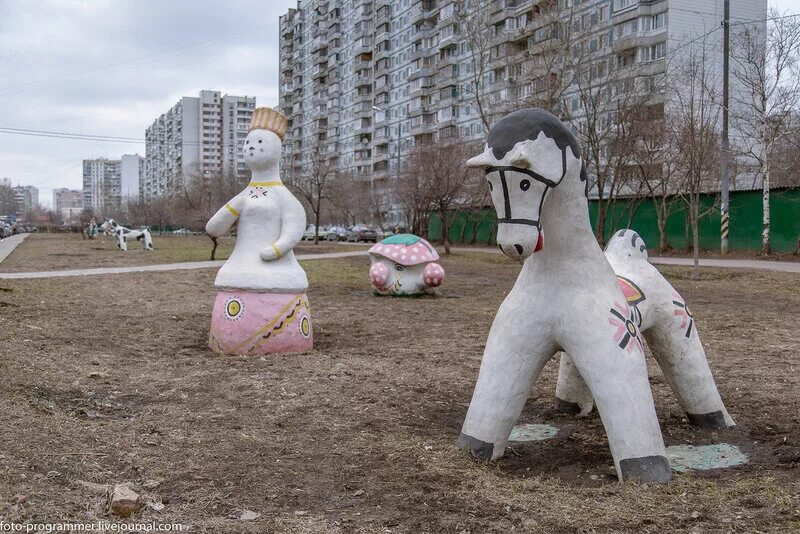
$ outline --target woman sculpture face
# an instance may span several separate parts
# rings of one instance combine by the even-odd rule
[[[257,129],[251,131],[246,138],[244,146],[244,159],[248,167],[253,171],[264,170],[272,166],[279,160],[281,153],[282,143],[279,137],[274,133],[270,131],[262,129]]]

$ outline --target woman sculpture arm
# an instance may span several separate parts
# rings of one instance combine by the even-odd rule
[[[215,237],[222,237],[229,231],[232,225],[236,222],[240,215],[240,211],[243,204],[243,199],[241,195],[237,195],[221,208],[210,218],[205,227],[207,233]]]
[[[278,259],[290,251],[298,244],[301,239],[305,229],[306,217],[305,211],[300,202],[287,190],[286,198],[280,218],[281,226],[280,234],[276,242],[265,248],[261,251],[260,256],[264,261],[270,261]]]

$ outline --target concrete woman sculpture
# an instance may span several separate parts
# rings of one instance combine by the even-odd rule
[[[219,290],[214,306],[209,344],[212,351],[229,354],[243,354],[305,351],[312,348],[312,330],[308,302],[305,294],[308,284],[306,274],[295,258],[292,249],[301,239],[306,223],[305,211],[300,203],[282,183],[279,173],[282,139],[287,127],[287,119],[277,111],[269,108],[258,108],[254,112],[244,147],[244,159],[252,174],[252,179],[245,189],[219,210],[207,223],[206,230],[210,235],[221,237],[237,222],[237,236],[233,252],[217,274],[215,285]]]
[[[498,218],[498,243],[505,254],[515,260],[525,260],[516,284],[500,307],[489,334],[477,382],[458,443],[481,459],[496,459],[502,456],[512,429],[541,370],[560,348],[567,352],[591,390],[607,434],[618,478],[664,483],[670,479],[670,470],[648,380],[647,371],[634,314],[617,282],[617,277],[595,241],[589,218],[585,176],[579,145],[570,131],[553,115],[541,109],[522,109],[501,119],[489,132],[484,152],[468,161],[468,166],[484,169]]]
[[[443,267],[435,262],[440,258],[434,247],[424,239],[412,234],[398,234],[387,238],[370,248],[369,255],[372,263],[369,275],[372,286],[378,295],[411,296],[432,293],[443,283],[445,273]]]
[[[633,313],[636,325],[646,340],[667,381],[687,415],[688,422],[697,426],[719,429],[728,427],[734,424],[721,399],[710,370],[694,319],[685,301],[655,267],[649,263],[646,246],[636,231],[624,229],[616,233],[607,243],[605,255],[617,275],[618,283]],[[592,394],[568,355],[562,354],[556,391],[556,405],[562,411],[589,413],[592,408]],[[608,319],[623,333],[625,326],[623,318]]]

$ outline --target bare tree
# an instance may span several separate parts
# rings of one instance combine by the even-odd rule
[[[13,185],[11,181],[7,178],[3,178],[0,182],[0,214],[5,215],[13,213],[16,208]]]
[[[762,22],[743,24],[735,28],[735,37],[731,52],[732,74],[743,90],[731,92],[735,104],[731,109],[743,138],[737,143],[740,153],[748,160],[754,162],[756,171],[762,182],[763,223],[762,227],[761,254],[770,254],[770,179],[775,145],[798,128],[796,116],[800,102],[800,20],[771,9],[766,25]]]
[[[493,37],[490,24],[490,7],[493,0],[456,0],[455,5],[454,17],[458,22],[456,26],[460,36],[467,43],[470,59],[469,86],[470,96],[474,103],[485,132],[489,130],[492,122],[488,99],[489,90],[488,77]]]
[[[582,30],[585,34],[591,19],[584,21],[576,16],[573,3],[556,0],[543,0],[537,4],[526,30],[521,34],[526,37],[524,41],[516,41],[516,46],[513,52],[522,52],[519,67],[509,72],[517,87],[519,101],[526,107],[539,107],[561,116],[568,114],[564,97],[567,91],[573,83],[576,70],[580,68],[582,61],[591,52],[589,48],[590,38],[578,43],[578,37]]]
[[[699,242],[698,221],[706,213],[701,209],[700,196],[702,192],[717,189],[716,172],[718,168],[720,141],[718,130],[720,108],[718,104],[717,79],[706,69],[708,65],[706,43],[692,50],[675,67],[675,73],[670,90],[675,99],[667,113],[670,146],[675,150],[670,156],[676,159],[679,175],[679,194],[688,207],[689,224],[691,228],[693,257],[694,261],[693,278],[699,278]]]
[[[336,174],[334,161],[328,153],[316,148],[309,156],[309,161],[302,172],[295,177],[290,187],[299,194],[311,210],[314,218],[315,232],[314,243],[319,244],[319,228],[323,202],[327,201],[330,186]]]
[[[441,220],[442,230],[442,239],[446,254],[450,254],[450,230],[454,221],[457,209],[475,206],[475,196],[485,194],[481,189],[486,186],[481,179],[467,170],[465,163],[469,156],[477,152],[477,148],[457,140],[440,141],[431,144],[421,145],[412,150],[406,175],[413,186],[406,191],[411,194],[412,200],[409,204],[414,206],[417,213],[411,215],[418,217],[425,215],[425,210],[429,213],[437,212]]]
[[[571,83],[573,53],[572,48],[575,9],[556,0],[541,0],[521,26],[516,26],[516,18],[513,26],[507,26],[504,17],[493,23],[492,13],[503,6],[492,0],[455,0],[456,30],[468,47],[470,62],[468,73],[468,95],[463,95],[472,100],[485,132],[489,130],[496,119],[511,111],[510,107],[540,107],[562,115],[564,94]],[[446,57],[440,54],[440,60]]]
[[[667,133],[662,104],[660,108],[660,114],[657,109],[652,113],[641,113],[632,126],[633,134],[639,140],[634,144],[631,156],[631,161],[637,172],[639,182],[643,187],[646,195],[653,203],[656,214],[659,237],[658,247],[660,252],[665,252],[669,247],[667,237],[666,224],[675,202],[675,195],[677,188],[675,183],[676,169],[676,160],[671,156],[675,153],[669,149],[673,140]]]
[[[181,181],[181,194],[173,197],[172,207],[177,216],[176,220],[186,228],[195,229],[204,228],[206,223],[220,206],[239,193],[241,189],[241,183],[235,173],[229,172],[220,174],[208,173],[203,173],[198,170],[186,174]],[[206,233],[212,243],[210,259],[214,261],[218,245],[218,238]]]

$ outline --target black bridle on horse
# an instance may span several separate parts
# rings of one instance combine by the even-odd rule
[[[554,181],[528,169],[512,166],[491,166],[486,168],[485,173],[487,175],[493,172],[499,172],[503,189],[504,203],[504,218],[498,218],[498,223],[518,224],[534,226],[541,231],[541,212],[545,197],[550,188],[554,188],[561,182],[566,174],[566,151],[562,149],[562,174],[558,181]],[[537,220],[512,217],[509,192],[505,173],[510,171],[522,173],[546,185],[539,203],[538,216]]]

